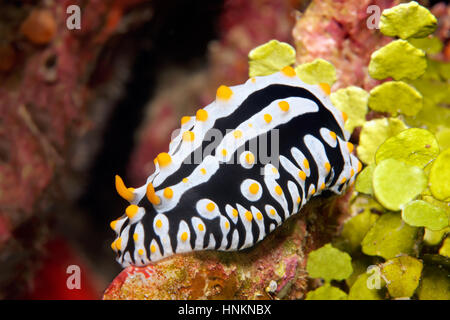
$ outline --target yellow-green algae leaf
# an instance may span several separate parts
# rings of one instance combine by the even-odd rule
[[[422,169],[416,166],[412,166],[408,165],[403,162],[393,159],[387,159],[380,162],[376,167],[373,173],[373,188],[375,196],[380,203],[387,209],[395,211],[402,209],[403,206],[418,196],[427,187],[427,178]]]
[[[424,105],[427,99],[431,101],[429,103],[439,104],[442,103],[448,103],[450,100],[450,84],[443,81],[425,77],[421,77],[414,80],[407,81],[411,84],[421,93],[424,98]]]
[[[401,120],[393,118],[383,118],[367,121],[363,126],[360,135],[360,139],[359,144],[357,148],[357,153],[360,160],[366,164],[370,164],[375,162],[375,154],[379,146],[388,138],[395,135],[404,130],[408,128]]]
[[[350,288],[348,298],[348,300],[383,300],[383,292],[384,282],[381,277],[377,277],[379,276],[375,274],[362,273],[357,279]],[[377,289],[376,285],[372,281],[379,281],[379,289]]]
[[[331,284],[327,283],[315,290],[307,293],[306,300],[346,300],[347,298],[347,294],[338,288],[330,285]]]
[[[309,63],[305,63],[297,66],[295,69],[296,73],[301,80],[308,84],[315,84],[326,83],[331,86],[336,80],[336,71],[334,66],[329,62],[323,59],[319,58]]]
[[[371,265],[371,258],[366,256],[360,256],[362,257],[358,257],[358,259],[352,259],[352,265],[353,271],[352,275],[345,280],[346,283],[348,287],[352,287],[355,282],[356,282],[360,275],[366,273],[368,266]]]
[[[420,112],[414,117],[408,117],[405,119],[408,125],[416,127],[423,127],[435,133],[442,127],[450,127],[450,108],[442,107],[438,105],[426,96],[424,94],[424,105]]]
[[[450,300],[450,278],[448,275],[448,271],[440,269],[436,267],[425,267],[419,289],[417,291],[418,296],[419,300]]]
[[[331,93],[330,98],[333,105],[341,111],[347,113],[348,119],[345,124],[345,129],[351,133],[356,126],[362,126],[365,122],[365,117],[368,110],[368,104],[369,94],[364,89],[354,86],[350,86],[344,89],[340,89],[335,92]]]
[[[361,244],[363,253],[372,256],[380,256],[386,259],[390,259],[400,254],[413,254],[415,245],[418,235],[419,228],[410,226],[403,221],[399,213],[389,212],[382,215],[375,223],[372,228],[368,231]]]
[[[438,142],[440,149],[443,150],[450,148],[450,128],[441,128],[436,134],[436,138]]]
[[[423,108],[423,99],[422,94],[413,87],[402,81],[389,81],[377,86],[370,91],[370,96],[368,100],[368,106],[373,110],[383,112],[388,112],[395,117],[399,113],[409,116],[414,116]]]
[[[439,152],[439,146],[437,141],[433,134],[427,130],[418,128],[411,128],[401,132],[394,136],[387,139],[379,148],[376,153],[375,158],[377,163],[387,159],[395,159],[403,162],[409,165],[417,166],[422,168],[424,167],[438,156]]]
[[[417,38],[422,38],[434,32],[437,25],[437,19],[428,9],[420,5],[415,0],[407,3],[401,4],[388,9],[383,10],[379,25],[381,31],[384,35],[392,37],[398,37],[405,39],[412,37]]]
[[[443,44],[441,40],[437,37],[433,36],[428,36],[430,37],[418,38],[412,38],[407,40],[414,46],[424,51],[428,54],[436,54],[441,52],[443,48]]]
[[[438,245],[446,234],[450,233],[450,227],[448,227],[441,230],[435,231],[425,228],[424,237],[423,236],[424,243],[425,245],[432,246]]]
[[[351,217],[355,217],[362,214],[362,218],[357,218],[354,222],[351,218],[344,223],[343,229],[340,235],[333,240],[332,245],[337,248],[350,254],[359,251],[361,239],[359,239],[360,236],[364,237],[364,234],[368,231],[360,230],[356,230],[356,235],[351,234],[356,228],[360,227],[364,230],[365,226],[369,229],[371,225],[367,226],[367,222],[364,218],[369,216],[368,223],[370,225],[371,220],[376,218],[371,214],[377,214],[378,216],[385,212],[385,210],[373,197],[362,194],[359,194],[350,201],[349,213]],[[364,220],[362,222],[358,219]],[[348,222],[350,224],[345,226]]]
[[[346,221],[343,227],[341,235],[346,241],[349,246],[351,251],[356,251],[360,246],[361,242],[364,238],[366,234],[376,221],[379,217],[379,215],[370,212],[370,210],[366,210],[361,213],[353,217]]]
[[[345,279],[351,275],[353,271],[351,263],[351,257],[346,253],[335,248],[330,244],[326,244],[326,245],[309,253],[307,264],[307,271],[312,278],[321,278],[328,282],[332,280],[341,280]]]
[[[438,69],[440,74],[443,78],[447,80],[450,79],[450,62],[443,62],[437,61],[438,64],[439,62],[439,69]]]
[[[427,201],[427,202],[436,206],[440,208],[446,212],[449,217],[450,217],[450,203],[448,202],[438,200],[435,198],[430,194],[426,195],[422,194],[422,200]],[[430,167],[431,166],[427,166],[426,168]]]
[[[450,258],[450,237],[447,237],[444,241],[440,249],[439,250],[439,254],[446,257]]]
[[[375,79],[382,80],[391,77],[395,80],[408,79],[416,79],[422,75],[426,71],[427,63],[424,51],[416,48],[407,41],[403,40],[396,40],[379,49],[372,53],[368,69],[370,76]]]
[[[446,201],[450,200],[450,149],[447,149],[442,152],[439,155],[433,163],[430,171],[429,180],[429,184],[430,190],[432,194],[436,199]]]
[[[295,61],[296,51],[292,46],[286,43],[275,40],[272,40],[255,48],[249,52],[249,76],[252,77],[269,75],[279,71],[284,67],[293,64]]]
[[[426,194],[422,193],[421,198],[421,200],[425,201],[430,204],[437,207],[446,212],[447,216],[449,219],[450,221],[450,202],[447,202],[438,200],[431,195],[431,192],[430,194]],[[450,231],[450,228],[448,227],[442,230],[446,230]],[[427,168],[431,167],[431,165],[430,165],[425,168]],[[427,190],[429,190],[428,187]]]
[[[409,256],[401,256],[389,260],[382,265],[382,273],[387,282],[386,286],[391,297],[397,298],[406,297],[411,297],[414,293],[418,286],[423,267],[422,261]]]
[[[425,227],[429,229],[434,231],[441,230],[448,226],[448,217],[446,212],[440,208],[422,200],[416,200],[410,202],[406,204],[402,211],[402,217],[405,222],[412,226],[421,227]]]
[[[423,79],[435,81],[439,81],[441,82],[443,80],[440,73],[441,65],[442,63],[436,60],[431,59],[427,56],[427,68],[425,72],[419,79]]]
[[[376,166],[375,164],[370,164],[361,171],[358,175],[356,179],[355,186],[355,190],[359,192],[371,195],[373,194],[372,182],[373,178],[373,172]]]

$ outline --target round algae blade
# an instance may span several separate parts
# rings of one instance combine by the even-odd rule
[[[272,40],[251,50],[248,56],[249,58],[249,76],[252,77],[269,75],[277,72],[286,66],[293,64],[295,61],[295,57],[296,53],[294,48],[290,45],[276,40]]]
[[[412,226],[422,227],[422,226],[434,231],[440,230],[448,226],[448,218],[447,214],[444,210],[425,201],[421,200],[417,200],[406,204],[402,211],[402,219],[407,223]]]
[[[356,191],[367,194],[373,194],[372,184],[373,176],[373,172],[375,168],[375,164],[371,164],[362,170],[358,175],[356,179],[355,187]]]
[[[395,135],[404,130],[408,128],[401,120],[393,118],[383,118],[379,119],[376,119],[365,122],[362,128],[360,136],[360,141],[357,150],[358,158],[366,164],[370,164],[375,162],[375,154],[380,145],[388,138]]]
[[[384,10],[380,19],[380,31],[385,35],[393,37],[397,36],[403,39],[406,39],[411,37],[420,38],[424,37],[434,32],[437,26],[437,19],[428,9],[420,5],[414,1],[410,1],[410,2],[398,5]]]
[[[307,271],[312,278],[322,278],[326,281],[337,280],[342,280],[350,276],[353,271],[351,263],[351,257],[346,253],[334,248],[330,243],[318,249],[313,251],[309,255],[307,265]]]
[[[330,98],[333,105],[341,111],[345,112],[348,116],[348,120],[345,124],[345,129],[350,132],[353,132],[354,128],[358,126],[362,126],[365,122],[365,117],[368,110],[368,104],[369,94],[365,90],[355,86],[350,86],[344,89],[340,89],[335,92],[331,93]]]
[[[373,110],[383,112],[388,112],[395,117],[399,113],[409,116],[414,116],[423,108],[423,96],[415,88],[402,81],[388,81],[376,87],[370,91],[370,96],[368,102],[369,107]]]
[[[423,38],[412,38],[407,40],[414,46],[424,51],[428,54],[437,54],[441,52],[443,48],[443,44],[441,40],[437,37],[427,37]]]
[[[426,188],[426,177],[422,169],[418,167],[408,165],[403,162],[393,159],[388,159],[380,162],[375,169],[373,173],[373,187],[374,193],[379,202],[386,208],[395,211],[399,210],[407,203],[412,200]]]
[[[437,199],[446,201],[450,200],[450,149],[445,149],[436,159],[433,163],[431,169],[429,179],[429,184],[430,190],[433,196]]]
[[[308,292],[307,297],[306,295],[306,300],[346,300],[347,298],[347,294],[338,288],[332,286],[328,283],[326,283],[326,284],[313,291]]]
[[[423,265],[421,261],[415,258],[408,256],[401,256],[388,260],[382,267],[382,272],[387,282],[387,287],[390,295],[395,298],[408,297],[412,296],[419,284],[420,279],[423,267]]]
[[[323,59],[319,58],[311,62],[298,65],[295,69],[296,73],[301,80],[308,84],[313,84],[326,83],[331,86],[336,80],[336,71],[334,66],[329,62]]]
[[[370,275],[369,273],[360,274],[355,282],[351,287],[349,291],[348,300],[382,300],[383,298],[381,292],[381,284],[382,278],[378,274],[374,274]]]
[[[361,241],[362,252],[368,255],[372,256],[376,255],[388,259],[392,258],[401,254],[413,254],[420,228],[410,226],[404,222],[399,214],[395,212],[388,212],[381,215],[381,216],[367,233],[362,242]]]
[[[418,49],[405,40],[395,40],[383,47],[372,53],[368,69],[370,76],[375,79],[382,80],[391,77],[395,80],[408,79],[416,79],[425,72],[427,65],[424,51]]]
[[[378,149],[375,156],[377,163],[390,158],[402,161],[408,164],[423,168],[424,167],[438,156],[439,152],[439,146],[436,139],[432,133],[427,130],[418,128],[412,128],[403,131],[394,136],[387,139]]]

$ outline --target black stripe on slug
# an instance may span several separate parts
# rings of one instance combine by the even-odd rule
[[[261,111],[274,101],[279,99],[283,99],[291,97],[297,97],[309,99],[315,102],[319,108],[319,112],[323,111],[329,113],[332,118],[321,126],[325,126],[335,124],[334,130],[339,137],[344,138],[343,133],[331,112],[326,109],[318,98],[305,88],[278,84],[273,84],[251,93],[233,113],[226,117],[217,119],[214,125],[214,130],[219,130],[224,138],[227,129],[233,129],[239,126],[239,124],[247,120],[257,113]],[[192,163],[194,159],[190,159],[190,164],[183,163],[177,171],[163,181],[157,188],[159,190],[169,186],[174,185],[193,172],[198,165]],[[199,147],[184,159],[188,159],[194,154],[199,153],[206,157],[202,151],[212,142],[204,140]],[[209,136],[207,131],[205,137]]]

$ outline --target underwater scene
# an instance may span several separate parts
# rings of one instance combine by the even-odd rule
[[[450,300],[450,5],[445,1],[355,0],[60,0],[0,1],[0,300]],[[178,315],[231,316],[233,312],[214,315],[213,309],[185,305]],[[237,314],[270,315],[269,305],[241,306]]]

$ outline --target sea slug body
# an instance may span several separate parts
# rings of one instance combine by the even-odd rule
[[[362,165],[352,153],[354,147],[349,141],[349,133],[343,129],[346,115],[331,105],[328,85],[307,85],[297,77],[293,68],[287,67],[272,75],[251,78],[244,84],[231,87],[219,86],[215,101],[197,112],[195,116],[181,118],[181,130],[170,144],[168,152],[159,154],[155,160],[156,168],[141,188],[126,188],[121,178],[116,175],[116,187],[119,194],[130,203],[124,215],[111,223],[111,228],[118,234],[111,246],[117,253],[117,261],[124,266],[132,265],[143,266],[174,254],[203,250],[235,251],[251,247],[260,241],[292,215],[297,213],[311,198],[327,192],[341,194],[354,180]],[[216,137],[213,144],[210,136]]]

